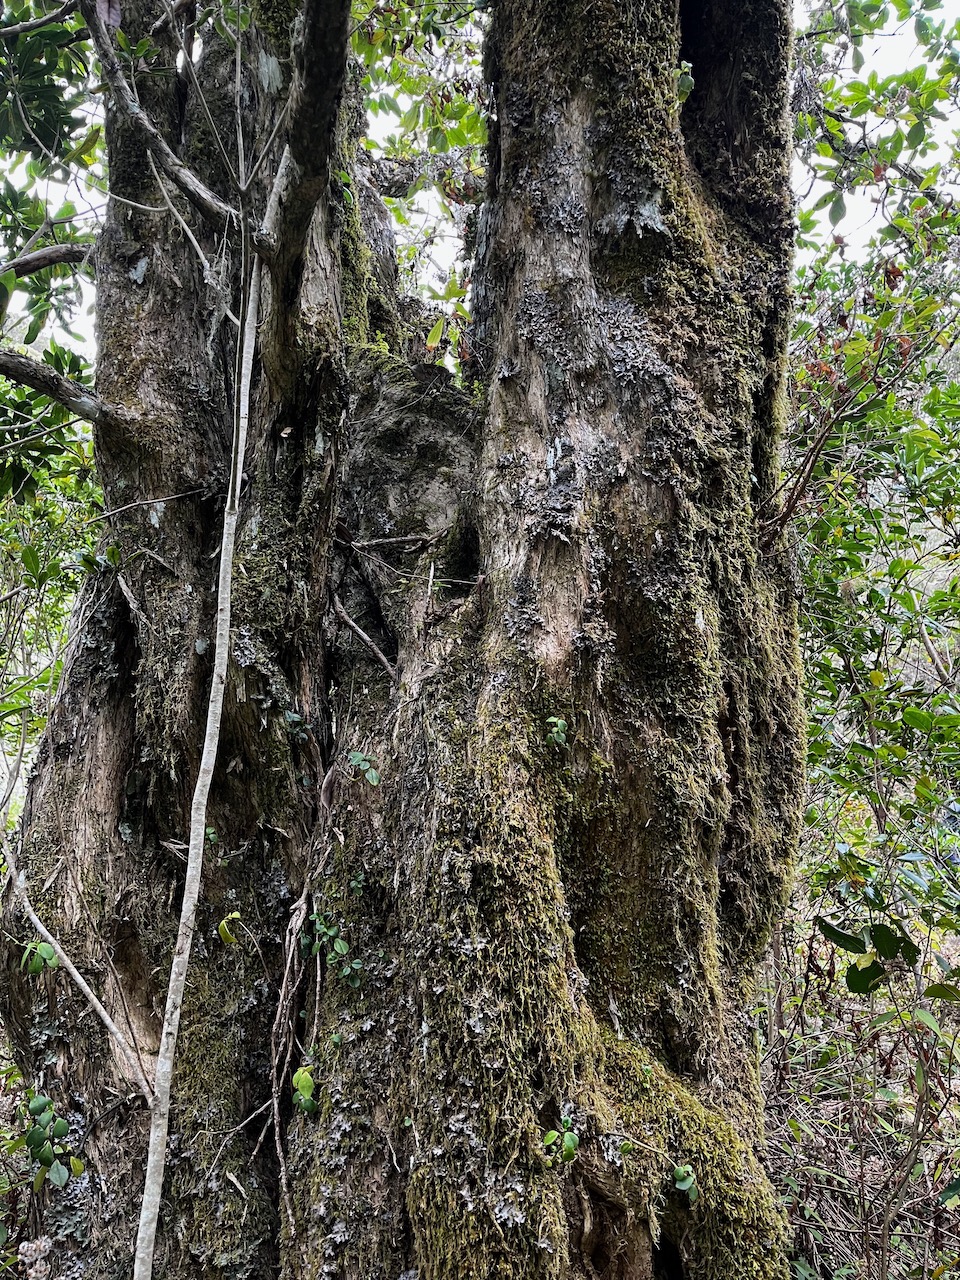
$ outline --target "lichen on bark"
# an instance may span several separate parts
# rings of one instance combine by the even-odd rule
[[[783,553],[761,547],[778,471],[790,234],[784,114],[789,18],[780,0],[734,3],[496,0],[486,58],[493,96],[490,186],[479,228],[474,301],[479,405],[443,369],[407,359],[390,272],[368,246],[377,197],[353,161],[353,108],[340,112],[331,179],[314,206],[303,259],[269,283],[238,561],[230,686],[192,983],[185,1011],[161,1249],[169,1278],[259,1276],[341,1280],[769,1278],[782,1274],[781,1219],[761,1169],[755,1048],[748,1020],[753,972],[788,881],[801,787],[801,724],[793,604]],[[122,569],[82,634],[101,643],[99,666],[80,646],[39,767],[24,861],[41,884],[64,857],[92,912],[55,875],[41,905],[93,970],[110,955],[112,1001],[131,1005],[145,1054],[153,1051],[181,870],[180,845],[209,665],[211,558],[230,414],[229,333],[184,240],[154,254],[142,296],[128,286],[130,243],[149,243],[148,225],[118,207],[104,241],[101,387],[143,412],[145,438],[98,438],[108,498],[146,503],[114,522]],[[120,1275],[143,1135],[135,1102],[103,1116],[99,1101],[125,1083],[69,991],[52,1023],[9,959],[20,1054],[96,1117],[86,1200],[96,1239],[62,1238],[88,1276]],[[149,203],[135,144],[113,125],[124,195]],[[91,773],[86,743],[109,766],[92,792],[95,822],[78,823]],[[693,61],[696,88],[681,110],[674,75],[682,57]],[[298,1106],[291,1072],[309,1066],[316,1109]],[[576,1160],[555,1161],[550,1131],[576,1133]],[[260,94],[248,125],[272,129],[280,107]],[[157,511],[149,501],[181,483],[204,491]],[[235,911],[245,932],[234,950],[217,929]],[[676,1187],[675,1167],[694,1169],[699,1199]],[[171,271],[188,285],[172,310]],[[52,820],[58,790],[67,824]]]

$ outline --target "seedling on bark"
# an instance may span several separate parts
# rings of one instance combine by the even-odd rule
[[[294,1091],[294,1103],[302,1111],[307,1114],[314,1114],[318,1109],[318,1103],[313,1099],[314,1085],[311,1066],[306,1065],[299,1068],[294,1074],[292,1083]]]
[[[380,776],[369,757],[358,751],[351,751],[348,758],[351,765],[358,770],[370,785],[375,786],[380,783]]]
[[[72,1175],[79,1176],[84,1170],[83,1162],[75,1157],[68,1157],[63,1141],[69,1135],[69,1122],[57,1116],[52,1099],[40,1094],[33,1094],[28,1102],[24,1118],[27,1128],[23,1136],[8,1145],[8,1153],[18,1150],[25,1150],[38,1167],[33,1183],[34,1192],[38,1192],[47,1178],[56,1188],[62,1188]]]
[[[25,968],[32,975],[36,975],[42,972],[44,968],[54,969],[58,967],[59,961],[53,946],[45,941],[35,940],[26,944],[20,966],[21,970]]]
[[[564,1117],[561,1121],[561,1131],[551,1130],[543,1136],[543,1143],[547,1152],[546,1163],[547,1167],[552,1167],[556,1162],[569,1163],[575,1159],[579,1145],[579,1137],[572,1127],[572,1120],[568,1117]]]
[[[565,719],[553,716],[548,718],[546,722],[547,726],[546,740],[549,745],[559,748],[565,746],[567,742],[567,723]]]
[[[305,953],[315,956],[326,947],[326,964],[332,968],[337,968],[338,976],[349,986],[355,988],[360,987],[363,962],[357,958],[350,958],[350,944],[342,937],[340,927],[332,923],[328,914],[315,914],[310,915],[314,936],[313,941],[306,928],[301,935],[301,944]]]
[[[694,1172],[690,1164],[685,1164],[681,1166],[675,1166],[673,1171],[674,1183],[677,1190],[686,1192],[691,1205],[695,1203],[699,1197],[699,1193]]]

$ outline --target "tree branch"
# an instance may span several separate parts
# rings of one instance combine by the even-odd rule
[[[325,176],[333,145],[333,129],[345,75],[351,11],[349,0],[306,0],[294,37],[295,73],[291,96],[291,120],[288,140],[293,157],[306,178]]]
[[[219,231],[239,222],[239,214],[201,181],[194,172],[177,157],[134,96],[126,79],[107,30],[97,11],[96,0],[79,0],[81,12],[86,22],[100,62],[104,77],[110,87],[115,107],[120,115],[126,117],[137,131],[161,170],[193,206]]]
[[[899,370],[882,382],[876,381],[876,373],[863,384],[849,392],[840,407],[828,417],[808,449],[794,477],[781,511],[764,523],[765,531],[761,538],[761,549],[768,552],[793,516],[811,481],[817,461],[832,433],[845,421],[854,421],[864,416],[904,379],[931,351],[958,318],[960,308],[954,308],[948,319],[925,344],[915,350]],[[855,400],[865,387],[872,384],[875,390],[862,401]],[[955,345],[956,338],[949,340],[948,351]],[[778,494],[791,481],[787,480],[777,491]]]
[[[392,683],[396,684],[398,677],[397,669],[389,661],[377,645],[346,612],[338,596],[334,594],[332,598],[334,613],[339,620],[370,649],[379,663],[383,666],[390,678]]]
[[[116,1045],[148,1105],[152,1106],[154,1102],[154,1091],[145,1075],[135,1047],[129,1043],[102,1003],[79,972],[60,942],[46,927],[37,914],[27,893],[25,876],[17,869],[11,850],[7,848],[6,855],[9,881],[12,885],[14,896],[21,909],[39,936],[54,949],[60,964],[98,1017]]]
[[[68,0],[61,7],[50,13],[34,19],[0,28],[0,40],[12,40],[23,34],[26,34],[61,21],[75,12],[78,7],[79,0]]]
[[[155,38],[169,27],[173,26],[177,17],[188,10],[195,4],[196,0],[175,0],[175,3],[168,7],[166,12],[153,24],[149,31],[149,37]]]
[[[847,146],[839,147],[837,138],[824,127],[821,134],[835,151],[850,164],[859,165],[869,169],[878,162],[905,179],[921,194],[939,207],[948,211],[953,208],[952,198],[931,185],[923,190],[924,174],[914,166],[905,161],[881,159],[869,144],[866,120],[853,117],[834,110],[824,109],[823,114],[843,125],[859,128],[861,135],[859,145],[843,135]]]
[[[74,263],[86,263],[94,249],[93,242],[86,243],[54,244],[29,253],[25,253],[0,265],[0,276],[11,270],[15,270],[18,280],[52,266]]]
[[[276,230],[266,239],[266,251],[278,297],[287,297],[287,287],[302,255],[312,215],[326,185],[334,142],[334,129],[345,75],[349,37],[350,0],[306,0],[293,35],[294,75],[291,90],[287,141],[271,196],[266,222],[276,221]]]
[[[37,391],[62,405],[84,420],[97,425],[114,424],[120,416],[117,408],[106,403],[90,389],[60,374],[48,365],[4,347],[0,347],[0,374],[12,381]]]

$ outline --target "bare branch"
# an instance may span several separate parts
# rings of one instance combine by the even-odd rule
[[[177,0],[172,6],[168,6],[165,13],[154,23],[149,32],[150,38],[155,38],[169,27],[173,26],[177,18],[182,14],[194,7],[196,0]]]
[[[94,247],[92,242],[87,243],[54,244],[32,252],[23,254],[0,265],[0,276],[11,270],[15,271],[18,279],[28,276],[52,266],[76,263],[85,264],[93,253]]]
[[[293,35],[294,76],[291,90],[287,141],[270,201],[280,210],[277,228],[269,240],[271,273],[279,296],[283,296],[302,255],[312,215],[326,185],[334,142],[334,128],[346,70],[350,13],[350,0],[306,0]]]
[[[126,117],[137,130],[162,171],[194,207],[219,230],[239,222],[239,214],[201,181],[194,172],[177,157],[134,96],[126,79],[107,30],[96,9],[96,0],[78,0],[100,61],[104,77],[110,87],[115,107],[119,114]]]
[[[84,420],[99,425],[116,423],[120,415],[116,407],[109,405],[88,388],[58,373],[50,366],[5,347],[0,347],[0,374],[12,381],[30,388],[56,401]]]
[[[389,675],[392,683],[396,683],[398,676],[396,668],[389,661],[377,645],[346,612],[338,596],[334,595],[332,601],[334,612],[337,618],[370,649],[373,654]]]
[[[56,954],[60,964],[98,1017],[116,1045],[147,1103],[152,1106],[154,1101],[154,1091],[144,1073],[135,1048],[127,1040],[102,1003],[79,972],[60,942],[46,927],[37,914],[27,893],[25,875],[17,870],[12,851],[8,848],[6,852],[9,881],[12,885],[14,896],[23,912],[39,936],[51,946]]]
[[[919,628],[921,640],[929,658],[938,676],[946,688],[952,688],[954,684],[953,677],[945,662],[942,655],[933,641],[925,624],[921,622]]]
[[[23,34],[38,30],[61,21],[76,11],[78,7],[79,0],[68,0],[61,7],[50,13],[34,19],[11,25],[0,27],[0,40],[12,40]]]

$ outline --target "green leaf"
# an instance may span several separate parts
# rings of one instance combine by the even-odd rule
[[[926,127],[923,121],[918,120],[909,129],[906,136],[907,145],[912,149],[919,147],[924,141],[926,134]]]
[[[445,317],[441,317],[432,328],[426,340],[426,346],[428,351],[434,351],[442,339],[445,323]]]
[[[305,1097],[311,1097],[314,1088],[312,1075],[308,1067],[300,1067],[294,1074],[292,1081],[294,1089]]]
[[[53,1105],[52,1100],[44,1095],[38,1094],[31,1099],[28,1105],[28,1112],[30,1116],[37,1116]]]
[[[568,1131],[563,1134],[561,1144],[561,1160],[565,1162],[570,1162],[575,1159],[577,1150],[579,1146],[579,1137],[574,1131]]]
[[[815,923],[824,937],[843,950],[857,954],[866,954],[867,947],[861,936],[851,934],[837,928],[821,917],[817,917]]]
[[[37,1126],[33,1126],[27,1133],[25,1139],[27,1147],[34,1153],[40,1150],[47,1140],[47,1132],[45,1127]]]
[[[886,1025],[892,1021],[899,1019],[901,1016],[898,1011],[888,1011],[879,1015],[871,1020],[870,1025],[871,1029],[875,1029],[882,1026]]]
[[[937,1019],[928,1011],[921,1008],[914,1010],[913,1016],[914,1020],[919,1021],[937,1034],[941,1035],[941,1028]]]
[[[901,957],[906,964],[910,966],[914,965],[920,957],[920,948],[909,938],[904,936],[901,943]]]
[[[35,341],[43,327],[45,319],[45,315],[36,315],[31,319],[23,338],[24,345],[29,346]]]
[[[950,1183],[937,1195],[941,1203],[946,1204],[956,1197],[960,1196],[960,1176]]]
[[[932,998],[944,1000],[955,1003],[960,1003],[960,987],[953,984],[943,983],[936,983],[930,985],[925,989],[923,994],[925,998]]]
[[[81,1160],[74,1156],[71,1157],[69,1162],[72,1175],[76,1177],[79,1177],[83,1174],[85,1166]]]
[[[61,1188],[66,1185],[70,1175],[68,1169],[58,1160],[54,1160],[49,1169],[48,1175],[50,1180],[56,1187]]]
[[[892,960],[899,954],[904,939],[902,934],[886,925],[879,923],[870,927],[870,936],[875,950],[880,958],[886,960]]]
[[[229,927],[229,922],[240,919],[240,912],[233,912],[221,920],[218,926],[218,934],[225,945],[233,946],[238,944],[238,938],[232,933]]]
[[[35,579],[38,577],[40,568],[40,560],[39,555],[35,548],[31,545],[23,546],[21,553],[21,557],[23,564],[29,575]]]
[[[560,1135],[558,1131],[554,1130],[549,1130],[544,1136],[543,1141],[544,1145],[549,1147],[559,1140]]]
[[[830,205],[828,216],[829,220],[831,226],[836,227],[846,214],[846,204],[842,194],[835,197]]]
[[[879,986],[886,977],[886,968],[875,959],[873,962],[862,968],[854,964],[847,969],[845,976],[845,980],[848,990],[856,994],[868,994]]]
[[[905,707],[902,713],[904,723],[923,732],[927,732],[933,727],[934,719],[931,714],[919,708],[913,707]]]

